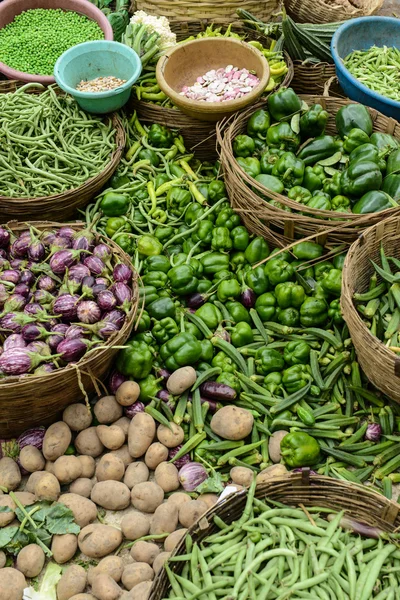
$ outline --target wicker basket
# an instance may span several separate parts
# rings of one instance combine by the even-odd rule
[[[179,109],[165,108],[149,102],[139,101],[132,95],[129,108],[136,111],[140,120],[146,123],[156,123],[173,127],[180,130],[188,150],[196,152],[196,157],[204,161],[213,161],[218,159],[216,133],[216,124],[197,120],[182,113]],[[188,22],[182,21],[171,23],[171,28],[177,36],[177,40],[181,41],[191,36],[196,36],[207,28],[216,21],[212,20],[197,20]],[[242,35],[246,35],[248,40],[254,40],[266,43],[267,39],[264,35],[241,25],[234,25],[231,30]],[[286,87],[290,85],[293,75],[293,63],[289,55],[285,52],[285,60],[288,67],[288,71],[281,85]],[[224,29],[228,27],[228,22],[218,24]]]
[[[304,23],[312,21],[314,23],[327,23],[346,20],[359,17],[373,15],[380,9],[383,4],[384,0],[349,0],[345,3],[341,3],[319,0],[315,2],[312,0],[284,0],[285,7],[290,16],[297,22]]]
[[[345,94],[339,85],[336,76],[336,72],[335,65],[324,62],[320,62],[315,64],[299,61],[293,61],[294,73],[292,83],[292,87],[298,94],[319,95],[326,95],[344,98]],[[329,94],[325,93],[328,89]]]
[[[373,335],[364,323],[353,303],[353,294],[367,291],[371,275],[375,272],[371,260],[380,265],[380,248],[382,244],[387,256],[393,256],[400,259],[400,218],[396,216],[387,219],[366,230],[350,248],[346,258],[343,270],[341,304],[344,318],[349,328],[350,333],[361,367],[370,381],[379,389],[396,401],[400,403],[400,357],[386,347],[378,338]]]
[[[112,154],[109,162],[103,171],[77,188],[58,194],[46,197],[28,198],[19,198],[0,196],[0,221],[5,221],[10,219],[27,220],[33,221],[46,219],[60,222],[75,217],[77,209],[85,207],[94,196],[98,193],[115,171],[121,158],[125,145],[125,133],[121,122],[116,113],[111,116],[116,133],[116,148]],[[13,93],[25,83],[8,79],[6,81],[0,81],[0,94]],[[26,93],[42,93],[34,89],[29,89]],[[64,93],[60,89],[58,93]]]
[[[12,377],[7,378],[7,382],[0,383],[0,438],[7,438],[19,435],[23,431],[30,427],[38,425],[44,425],[54,422],[63,409],[74,402],[81,400],[83,396],[95,391],[99,395],[106,391],[101,381],[107,373],[118,350],[113,346],[122,346],[129,337],[135,321],[139,303],[139,290],[137,276],[133,282],[133,302],[122,329],[106,341],[108,348],[104,349],[95,349],[74,365],[69,365],[44,376]],[[121,262],[132,268],[130,257],[123,252],[119,246],[107,238],[103,240],[112,250],[114,256],[118,257]],[[34,222],[35,227],[40,230],[62,226],[58,223],[48,222]],[[26,223],[10,222],[7,226],[15,232],[20,232],[28,228]],[[83,223],[67,223],[78,230],[84,227]]]
[[[256,491],[256,497],[262,499],[266,498],[293,506],[303,505],[307,507],[314,506],[329,508],[337,511],[345,509],[350,517],[390,532],[400,525],[399,504],[389,500],[365,487],[323,476],[309,475],[309,470],[305,470],[301,473],[294,473],[287,477],[274,479],[269,483],[259,486]],[[212,521],[215,514],[228,524],[242,516],[248,494],[244,491],[236,494],[209,510],[203,518],[190,528],[188,532],[191,536],[194,542],[198,542],[219,530]],[[164,568],[157,574],[150,592],[149,600],[161,600],[168,597],[169,581]],[[186,553],[185,536],[179,543],[173,555],[181,555]],[[169,562],[170,569],[178,573],[183,569],[184,562]]]
[[[242,9],[250,12],[261,20],[268,21],[274,12],[278,10],[280,4],[279,0],[201,0],[199,3],[194,0],[132,0],[131,3],[130,11],[143,10],[152,15],[167,17],[170,22],[179,21],[190,21],[198,19],[207,19],[217,23],[229,21],[233,21],[237,19],[237,9]]]
[[[272,238],[281,246],[291,244],[301,238],[316,238],[321,245],[342,243],[351,244],[363,230],[389,216],[400,213],[400,206],[380,212],[360,216],[352,213],[335,213],[335,219],[340,218],[340,222],[332,220],[333,212],[311,209],[265,188],[243,172],[233,155],[232,144],[234,137],[245,130],[247,120],[255,108],[249,108],[226,126],[218,125],[217,132],[221,162],[224,170],[226,186],[232,206],[240,213],[247,227],[253,232],[264,236],[267,240]],[[340,108],[352,102],[343,99],[328,97],[301,95],[300,97],[309,105],[320,103],[330,114],[326,133],[336,134],[335,115]],[[369,109],[374,126],[374,130],[390,133],[400,140],[400,123],[383,115],[374,109]],[[291,208],[292,213],[276,207],[260,198],[260,194],[266,194],[269,198],[279,201],[283,206]],[[307,214],[300,213],[306,210]]]

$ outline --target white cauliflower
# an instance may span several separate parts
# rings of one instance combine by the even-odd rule
[[[137,23],[146,25],[146,28],[149,33],[157,32],[161,38],[158,43],[160,50],[164,50],[172,46],[176,45],[176,35],[171,31],[168,19],[163,16],[159,17],[147,14],[145,11],[140,10],[135,12],[131,18],[130,23],[133,24]]]

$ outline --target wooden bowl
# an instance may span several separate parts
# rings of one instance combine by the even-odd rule
[[[247,43],[236,39],[228,38],[206,38],[192,41],[175,46],[159,59],[156,71],[157,82],[161,89],[182,112],[196,119],[215,122],[236,112],[255,102],[262,94],[269,81],[270,71],[268,62],[261,52]],[[261,81],[251,92],[240,98],[219,103],[188,99],[180,94],[184,85],[192,85],[198,77],[213,69],[224,68],[230,64],[240,69],[245,68],[255,73]]]

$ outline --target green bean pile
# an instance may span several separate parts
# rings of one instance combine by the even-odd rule
[[[58,96],[52,86],[39,96],[24,91],[33,85],[29,84],[14,93],[0,94],[0,195],[10,197],[39,197],[57,194],[79,187],[89,179],[101,173],[110,159],[110,155],[116,147],[115,134],[111,120],[103,122],[101,118],[86,114],[70,96]]]
[[[343,519],[344,511],[335,514],[329,509],[317,507],[300,510],[275,502],[266,503],[254,497],[254,483],[248,494],[245,510],[239,520],[228,525],[216,515],[214,521],[221,531],[209,536],[198,545],[190,536],[186,536],[186,554],[170,558],[165,567],[171,584],[169,599],[180,600],[194,600],[205,598],[209,600],[274,600],[300,599],[315,600],[394,600],[399,597],[400,573],[400,552],[395,544],[383,540],[390,535],[368,527],[368,535],[377,535],[378,539],[364,539],[343,528],[353,525],[361,528],[362,524]],[[177,575],[170,566],[175,562],[184,562],[182,573]],[[319,516],[325,513],[329,520]]]
[[[355,50],[344,59],[344,64],[351,74],[355,77],[363,84],[373,91],[393,100],[400,101],[400,50],[395,47],[378,47],[374,46],[365,51]]]

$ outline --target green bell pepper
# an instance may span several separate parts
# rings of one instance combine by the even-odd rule
[[[377,147],[370,143],[365,143],[355,148],[350,154],[349,159],[349,163],[351,163],[362,160],[363,161],[373,161],[381,166],[386,165],[385,161],[382,161],[380,153]]]
[[[318,463],[320,455],[320,448],[317,440],[308,434],[300,431],[296,432],[290,433],[282,439],[280,444],[281,454],[286,464],[292,468],[298,468],[307,466],[311,466]]]
[[[170,148],[173,143],[173,135],[171,131],[166,126],[158,124],[151,124],[148,134],[148,139],[151,145],[157,148]]]
[[[130,201],[129,197],[123,194],[115,192],[107,192],[103,197],[100,203],[100,208],[104,215],[111,217],[118,217],[126,214],[130,205]]]
[[[201,351],[200,361],[210,362],[212,361],[214,354],[214,347],[211,342],[207,339],[202,339],[201,341],[200,339]]]
[[[363,195],[354,205],[352,209],[354,214],[363,214],[379,212],[390,208],[397,207],[398,203],[385,192],[378,190],[371,190]]]
[[[283,283],[279,283],[275,288],[275,296],[279,307],[284,309],[290,307],[299,308],[303,304],[305,297],[305,293],[303,287],[300,285],[290,281]]]
[[[294,278],[295,271],[293,265],[284,260],[282,260],[278,257],[279,258],[273,259],[268,261],[265,267],[265,272],[271,285],[274,287],[278,284],[287,282]]]
[[[234,323],[245,322],[251,324],[252,322],[248,311],[240,302],[236,301],[230,301],[225,304],[228,311],[232,318]]]
[[[236,279],[228,279],[223,281],[218,285],[217,292],[217,297],[220,302],[225,302],[228,300],[234,300],[240,295],[241,291],[241,287],[239,283]]]
[[[139,384],[140,390],[140,394],[138,399],[139,401],[147,404],[153,399],[162,388],[158,379],[154,375],[150,374],[145,378],[141,380]]]
[[[267,134],[267,143],[270,148],[277,148],[282,150],[295,152],[300,145],[300,138],[292,129],[289,123],[285,122],[281,122],[274,125],[269,128]]]
[[[146,257],[150,256],[154,256],[162,254],[163,247],[161,243],[158,239],[153,236],[149,235],[141,235],[137,240],[137,249],[140,255],[146,256]]]
[[[325,193],[332,197],[336,196],[341,194],[341,172],[337,171],[331,178],[327,178],[324,183],[323,188],[324,193]]]
[[[250,243],[245,251],[245,256],[247,261],[252,265],[268,257],[269,255],[269,247],[266,241],[261,237],[255,237]]]
[[[213,250],[217,250],[223,252],[229,252],[232,248],[232,241],[230,236],[230,232],[228,228],[223,226],[215,227],[212,232],[212,236],[211,247]]]
[[[301,185],[303,181],[305,168],[305,163],[294,154],[291,152],[285,152],[275,164],[272,171],[272,175],[280,178],[286,188],[290,188]]]
[[[165,255],[153,255],[155,256],[150,256],[144,261],[143,266],[143,270],[145,274],[154,271],[160,271],[166,274],[170,270],[171,266],[170,261]]]
[[[211,221],[207,219],[200,221],[196,230],[192,235],[192,240],[196,243],[201,242],[201,245],[210,246],[212,239],[212,234],[214,227],[214,223]]]
[[[190,322],[185,322],[185,332],[188,333],[192,334],[195,338],[201,341],[202,341],[204,336],[203,335],[199,329],[194,323]]]
[[[309,364],[310,354],[310,347],[308,343],[303,341],[289,341],[285,347],[284,352],[284,359],[286,363],[290,365],[301,364]]]
[[[261,173],[261,169],[260,162],[257,158],[253,157],[249,157],[245,158],[238,157],[237,160],[238,165],[246,172],[250,177],[255,178]]]
[[[400,173],[400,148],[398,148],[398,149],[391,152],[387,160],[386,176],[387,175]]]
[[[316,281],[320,281],[324,276],[324,274],[334,268],[334,266],[332,262],[325,260],[327,261],[322,261],[318,263],[314,266],[314,278]]]
[[[317,190],[321,190],[326,176],[323,167],[319,165],[315,165],[314,167],[306,166],[304,174],[303,185],[308,190],[312,193]]]
[[[293,247],[292,251],[295,257],[300,260],[304,260],[308,261],[316,259],[322,256],[323,252],[323,246],[313,242],[308,241],[306,242],[300,242]]]
[[[254,341],[254,337],[253,332],[251,327],[248,323],[240,322],[235,325],[231,331],[231,343],[236,347],[241,347],[250,344]]]
[[[235,250],[245,251],[249,244],[249,234],[247,228],[240,225],[233,228],[230,233],[232,241],[232,245]]]
[[[117,370],[125,376],[135,380],[143,379],[148,376],[151,371],[153,364],[153,355],[148,345],[144,342],[135,340],[127,343],[125,348],[118,353],[116,364]]]
[[[301,324],[305,327],[318,327],[325,324],[328,316],[328,307],[326,301],[322,298],[307,297],[304,301],[300,307],[300,318]]]
[[[207,302],[197,309],[195,314],[204,321],[205,324],[213,331],[216,329],[222,320],[222,315],[219,309],[213,304],[209,302]]]
[[[297,155],[299,159],[303,160],[306,166],[314,165],[318,162],[332,156],[340,149],[340,145],[334,137],[330,135],[323,135],[312,140],[303,147]]]
[[[127,184],[131,183],[131,182],[130,178],[126,175],[121,175],[117,170],[111,178],[109,183],[113,189],[117,189]]]
[[[326,196],[321,193],[319,193],[312,197],[310,201],[308,202],[307,206],[314,209],[321,210],[331,210],[332,206],[330,201]],[[315,219],[315,215],[313,215],[314,217]]]
[[[258,374],[262,375],[266,375],[269,373],[283,370],[285,365],[283,356],[275,349],[270,349],[266,347],[263,347],[258,349],[256,353],[255,360],[256,370]]]
[[[132,232],[132,228],[128,221],[121,217],[112,217],[107,220],[105,231],[108,237],[112,238],[119,229],[121,233],[125,232],[130,234]]]
[[[324,273],[321,282],[322,288],[328,293],[335,296],[340,296],[341,292],[342,276],[342,270],[334,268]]]
[[[170,179],[169,176],[165,173],[161,173],[157,174],[154,180],[154,187],[156,191],[162,185],[166,183],[171,180]]]
[[[298,327],[300,318],[299,311],[293,307],[289,307],[284,309],[277,308],[276,313],[276,317],[278,322],[282,325],[289,327]]]
[[[212,180],[208,185],[208,200],[211,205],[215,204],[219,200],[223,198],[227,198],[227,193],[225,185],[222,180]]]
[[[139,321],[136,324],[136,331],[137,333],[141,333],[146,331],[150,329],[151,323],[150,315],[149,315],[147,311],[143,310],[141,314]]]
[[[263,385],[271,394],[275,394],[280,387],[281,387],[282,377],[282,373],[277,371],[276,372],[272,372],[267,375],[264,379]]]
[[[179,333],[179,329],[177,324],[171,317],[167,317],[160,320],[161,321],[156,321],[152,329],[152,334],[158,343],[161,344],[165,343],[174,336]]]
[[[199,204],[195,202],[192,202],[187,209],[185,213],[185,217],[184,218],[186,226],[190,227],[191,226],[199,219],[199,217],[203,215],[205,211],[203,207]],[[213,219],[208,219],[211,220]]]
[[[345,195],[360,197],[367,192],[374,190],[379,190],[382,183],[382,175],[377,163],[370,161],[358,161],[350,163],[349,167],[342,172],[341,177],[341,183],[342,193]]]
[[[145,306],[147,307],[153,302],[159,298],[159,293],[157,289],[153,286],[141,286],[139,289],[139,297],[140,299],[144,298]]]
[[[254,141],[251,136],[241,134],[235,137],[233,141],[233,150],[235,157],[240,157],[245,158],[249,157],[253,155],[255,151],[255,145]]]
[[[400,174],[391,174],[384,178],[382,187],[382,191],[383,191],[396,201],[400,201]]]
[[[229,255],[216,252],[212,252],[200,258],[200,261],[203,266],[205,276],[206,275],[213,275],[223,270],[229,270]]]
[[[289,190],[287,195],[290,199],[299,203],[307,204],[307,202],[311,199],[312,195],[310,190],[306,188],[298,185],[290,189]]]
[[[260,174],[255,178],[257,182],[264,186],[267,189],[279,194],[283,193],[284,185],[281,180],[277,177],[272,175],[264,174]],[[261,195],[261,197],[268,200],[267,196],[261,193],[257,189],[253,188],[256,193]]]
[[[330,303],[328,312],[328,316],[331,321],[335,324],[337,325],[341,325],[343,323],[343,319],[340,304],[340,299],[335,299]]]
[[[292,88],[281,87],[278,91],[273,93],[268,96],[268,109],[272,117],[277,121],[279,121],[300,111],[302,104],[301,100]]]
[[[163,244],[167,241],[172,238],[175,233],[174,227],[170,226],[166,226],[160,225],[158,226],[157,226],[154,232],[154,236]]]
[[[242,267],[246,264],[246,259],[243,251],[236,251],[232,252],[230,256],[231,260],[231,264],[232,268],[234,271],[241,268]]]
[[[332,261],[333,263],[334,268],[339,269],[343,269],[344,263],[346,258],[347,252],[345,252],[343,253],[337,254],[334,256]]]
[[[329,116],[328,112],[319,104],[314,104],[300,117],[300,132],[302,139],[314,138],[323,135]]]
[[[349,154],[355,149],[360,146],[369,143],[369,136],[362,129],[354,128],[349,131],[348,135],[344,135],[344,142],[343,147],[345,151]]]
[[[306,386],[311,379],[312,379],[308,369],[308,366],[303,364],[295,364],[288,368],[283,371],[282,376],[282,383],[289,395],[298,391]]]
[[[240,225],[241,221],[240,217],[233,209],[229,207],[224,209],[219,212],[215,222],[216,227],[225,227],[231,230]]]
[[[257,294],[255,295],[260,295],[268,291],[269,287],[269,282],[264,269],[262,266],[260,266],[247,272],[245,276],[247,285]]]
[[[337,195],[332,198],[331,203],[332,210],[342,212],[347,212],[351,210],[350,207],[351,202],[349,198],[345,196],[341,195]]]
[[[268,112],[262,109],[259,109],[252,114],[247,123],[247,132],[249,136],[253,137],[257,137],[263,140],[265,140],[268,129],[270,125],[270,116]]]
[[[168,317],[175,318],[176,312],[176,307],[174,301],[169,297],[165,296],[156,299],[149,303],[147,307],[147,311],[151,318],[158,320]]]
[[[188,295],[196,291],[198,283],[198,279],[195,275],[193,268],[188,264],[183,264],[172,268],[168,273],[168,277],[170,282],[171,288],[175,294],[185,296],[183,295]]]
[[[384,154],[389,154],[393,150],[399,148],[399,144],[397,140],[392,135],[385,133],[378,132],[374,132],[370,138],[370,143],[374,145]]]
[[[192,334],[184,332],[185,333],[180,333],[161,346],[160,351],[160,356],[165,365],[168,370],[174,371],[183,366],[193,365],[200,359],[202,352],[202,347],[199,341]]]
[[[157,289],[164,288],[168,281],[168,277],[165,272],[159,271],[152,271],[142,276],[142,283],[146,286],[153,286]]]
[[[281,149],[271,148],[261,154],[259,162],[261,170],[261,173],[271,175],[274,166],[278,159],[282,156],[283,152]]]
[[[235,390],[237,394],[240,394],[241,390],[241,385],[237,377],[237,376],[232,373],[226,372],[222,372],[218,377],[216,380],[219,383],[221,383],[230,387]]]
[[[220,351],[213,358],[211,363],[212,367],[220,367],[223,372],[228,373],[235,373],[237,368],[234,362],[224,352]]]
[[[192,202],[192,198],[191,194],[188,190],[178,187],[172,187],[168,190],[166,198],[168,211],[175,216],[181,216],[186,207]]]
[[[155,167],[158,167],[160,163],[160,159],[156,152],[154,150],[146,148],[144,148],[138,153],[138,158],[142,160],[149,160],[150,164]]]
[[[368,136],[371,136],[373,128],[372,120],[368,108],[361,104],[347,104],[339,109],[335,118],[337,131],[342,138],[349,135],[350,131],[355,128],[360,129],[365,132]]]
[[[263,294],[258,297],[255,304],[255,308],[262,321],[270,321],[274,317],[276,310],[276,298],[272,293],[268,292]]]

